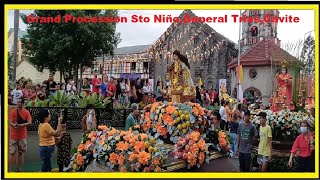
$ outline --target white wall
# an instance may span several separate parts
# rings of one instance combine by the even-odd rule
[[[243,79],[242,88],[244,93],[247,88],[253,87],[256,88],[261,92],[262,98],[262,102],[265,106],[269,104],[269,98],[270,100],[273,85],[272,84],[274,79],[274,75],[271,74],[271,67],[269,66],[243,66]],[[235,70],[231,71],[231,88],[232,92],[236,85],[236,79]],[[255,69],[257,73],[257,77],[255,79],[251,79],[249,76],[249,70],[251,69]]]
[[[43,81],[48,79],[50,72],[48,69],[44,69],[42,73],[37,70],[33,65],[26,61],[22,61],[17,67],[17,71],[16,73],[17,79],[21,78],[22,76],[26,78],[26,79],[30,78],[33,82],[34,84],[38,83],[42,83]],[[57,71],[54,76],[54,80],[57,82],[61,81],[60,80],[60,73],[61,72]]]

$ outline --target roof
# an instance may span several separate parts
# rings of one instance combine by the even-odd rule
[[[131,46],[119,48],[115,49],[114,54],[117,55],[121,55],[134,54],[139,53],[147,49],[150,45],[138,45],[136,46]]]
[[[264,40],[254,45],[248,50],[240,56],[240,64],[244,66],[260,66],[271,65],[271,59],[273,64],[278,64],[285,60],[286,62],[287,60],[289,64],[298,63],[302,66],[302,64],[299,60],[286,51],[269,40]],[[229,68],[235,68],[238,64],[238,58],[234,58],[228,65]]]
[[[19,28],[18,33],[18,38],[20,39],[24,37],[24,36],[28,34],[27,32],[22,30]],[[10,28],[9,33],[9,35],[14,32],[14,28]]]

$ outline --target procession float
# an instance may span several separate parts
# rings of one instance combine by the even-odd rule
[[[190,66],[185,56],[181,55],[178,50],[173,53],[174,61],[168,67],[167,78],[169,82],[169,94],[171,98],[171,102],[156,102],[145,106],[140,113],[140,117],[135,126],[126,131],[114,128],[109,126],[101,125],[96,129],[85,133],[78,147],[74,149],[73,156],[69,168],[71,171],[82,172],[110,172],[114,171],[129,172],[170,172],[185,169],[199,168],[212,160],[222,157],[231,157],[235,153],[231,151],[230,146],[233,143],[227,132],[223,131],[219,129],[219,124],[215,124],[213,120],[213,111],[202,107],[200,104],[189,101],[195,98],[196,93],[196,89],[193,83],[190,72]],[[281,74],[276,76],[277,84],[277,93],[275,97],[271,102],[272,106],[269,110],[252,109],[250,105],[251,115],[250,119],[257,129],[259,129],[259,119],[257,115],[261,110],[267,113],[267,123],[272,127],[273,141],[273,159],[270,163],[270,171],[294,171],[285,167],[286,165],[292,144],[299,133],[299,125],[301,120],[307,120],[312,128],[314,125],[314,116],[305,111],[293,111],[295,107],[292,102],[290,91],[292,91],[292,78],[287,72],[283,63]],[[238,104],[237,100],[230,97],[225,90],[221,98],[230,101],[231,109],[234,109]],[[252,160],[254,167],[256,164],[257,148],[255,146]],[[298,104],[295,106],[301,106],[306,103],[311,108],[313,100],[306,100],[305,103]],[[310,86],[308,92],[313,91]]]

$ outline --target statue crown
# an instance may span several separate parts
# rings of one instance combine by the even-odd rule
[[[288,64],[288,62],[286,61],[282,61],[281,63],[281,67],[284,68],[286,68]]]

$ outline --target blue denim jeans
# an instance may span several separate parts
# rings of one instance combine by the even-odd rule
[[[237,152],[238,138],[238,134],[234,133],[230,133],[230,136],[233,142],[232,141],[231,147],[231,149],[235,155],[236,151]]]
[[[39,149],[41,161],[42,161],[42,165],[41,172],[51,172],[52,167],[51,164],[51,160],[53,152],[54,152],[55,147],[54,145],[52,146],[40,146]]]

